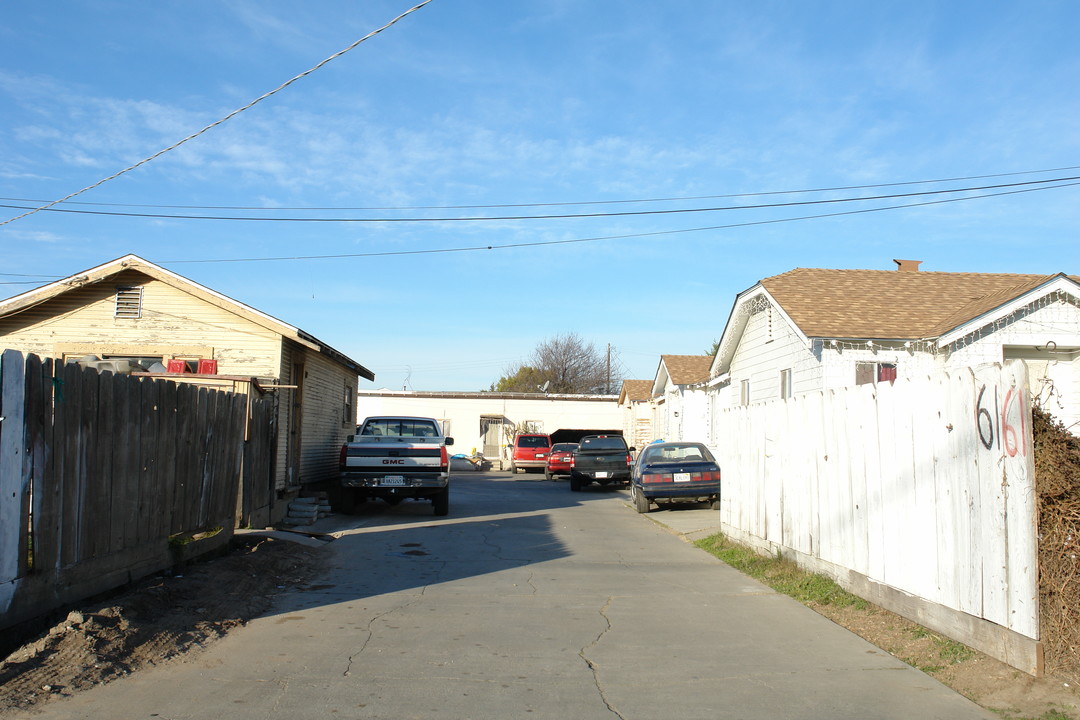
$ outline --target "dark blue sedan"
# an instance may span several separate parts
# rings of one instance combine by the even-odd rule
[[[653,501],[658,504],[681,501],[710,502],[713,509],[718,510],[721,490],[721,474],[719,466],[708,448],[704,444],[693,442],[665,442],[646,445],[639,455],[634,466],[631,481],[631,493],[635,508],[640,513],[647,513]]]

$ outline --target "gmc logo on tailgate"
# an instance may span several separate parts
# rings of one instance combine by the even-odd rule
[[[402,459],[383,459],[382,462],[383,464],[392,465],[398,465],[405,464],[405,461]]]

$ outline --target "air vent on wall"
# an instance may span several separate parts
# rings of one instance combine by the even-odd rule
[[[114,318],[137,319],[141,317],[142,301],[142,287],[117,287],[116,293]]]

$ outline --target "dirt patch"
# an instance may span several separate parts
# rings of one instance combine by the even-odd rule
[[[321,555],[317,549],[286,541],[249,536],[233,539],[226,555],[144,580],[121,593],[75,609],[46,632],[22,645],[0,663],[0,716],[13,709],[23,709],[137,672],[142,667],[164,663],[182,654],[199,650],[268,609],[275,595],[308,581],[318,569]]]

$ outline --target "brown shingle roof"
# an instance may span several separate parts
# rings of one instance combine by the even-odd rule
[[[649,380],[624,380],[620,394],[619,403],[623,402],[624,398],[632,402],[643,401],[650,399],[653,381]]]
[[[761,283],[805,335],[812,337],[915,339],[937,337],[1059,276],[1041,275],[813,269],[799,268],[761,281]]]
[[[665,365],[669,377],[674,384],[680,385],[704,382],[709,379],[709,369],[714,357],[706,355],[661,355],[661,361]]]

